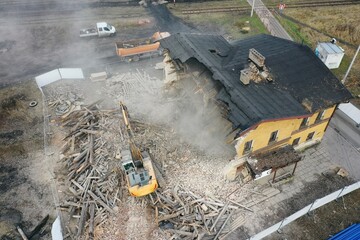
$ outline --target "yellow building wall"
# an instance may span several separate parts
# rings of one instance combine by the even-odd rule
[[[286,145],[291,145],[296,138],[300,138],[299,145],[307,142],[306,139],[309,133],[315,132],[312,141],[316,140],[320,141],[324,134],[325,129],[336,107],[334,106],[325,110],[322,120],[315,122],[318,115],[318,111],[311,116],[309,118],[307,126],[300,129],[301,121],[302,123],[303,118],[282,120],[261,123],[253,129],[246,133],[242,136],[238,138],[235,146],[238,156],[240,157],[249,153],[243,154],[244,148],[245,143],[252,140],[252,148],[250,152],[261,151],[261,149],[268,150],[274,149]],[[276,141],[269,144],[269,140],[272,132],[276,131],[277,129],[278,131],[277,137]]]

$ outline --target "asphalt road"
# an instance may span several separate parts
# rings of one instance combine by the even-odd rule
[[[331,127],[347,140],[351,145],[359,151],[360,151],[360,128],[356,127],[354,122],[350,119],[349,119],[340,111],[336,111],[332,118],[330,122],[330,127]]]
[[[331,161],[335,164],[344,168],[349,172],[349,176],[355,180],[360,180],[360,129],[356,128],[355,124],[348,119],[343,117],[340,112],[335,112],[335,113],[325,134],[322,143],[326,150],[329,155]]]

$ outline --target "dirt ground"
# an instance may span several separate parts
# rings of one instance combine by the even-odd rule
[[[88,7],[69,11],[69,2],[56,2],[56,8],[17,8],[17,3],[28,4],[25,0],[9,3],[14,5],[11,11],[0,10],[0,33],[3,37],[0,42],[0,124],[0,239],[20,239],[15,227],[19,225],[27,235],[48,213],[50,217],[44,230],[31,239],[50,239],[50,227],[56,216],[57,191],[67,186],[61,182],[61,175],[54,174],[53,163],[57,161],[61,142],[59,135],[63,130],[54,125],[44,131],[44,114],[41,93],[32,79],[35,76],[59,67],[82,67],[86,75],[93,71],[106,70],[113,75],[108,82],[121,78],[125,85],[87,82],[83,86],[78,85],[72,90],[85,96],[87,103],[104,97],[102,107],[106,109],[117,108],[118,100],[126,100],[134,118],[151,125],[151,127],[137,126],[138,142],[152,151],[162,169],[169,188],[179,184],[203,196],[213,196],[220,199],[232,193],[231,199],[235,200],[251,198],[251,193],[244,191],[237,191],[240,182],[227,183],[220,169],[233,157],[233,148],[221,145],[221,135],[216,134],[216,127],[211,136],[200,130],[211,125],[208,120],[204,120],[205,113],[203,108],[191,107],[191,103],[181,100],[180,96],[170,98],[162,88],[162,72],[154,69],[155,64],[161,61],[161,58],[142,61],[130,65],[121,63],[115,54],[114,41],[150,36],[154,31],[205,31],[218,32],[230,36],[234,35],[222,27],[223,22],[195,25],[188,19],[182,20],[170,14],[165,7],[152,7],[145,9],[138,6],[97,7]],[[125,198],[118,206],[116,215],[111,217],[106,225],[97,229],[97,239],[164,239],[168,237],[154,225],[154,212],[147,208],[144,200]],[[90,26],[99,20],[108,22],[117,28],[118,34],[114,38],[92,39],[87,40],[78,38],[79,28]],[[136,74],[150,75],[150,86],[135,84],[137,80]],[[54,145],[44,150],[44,132]],[[246,229],[239,229],[234,239],[243,238],[246,234]],[[198,102],[198,96],[185,96],[189,101]],[[29,107],[30,102],[35,100],[39,103],[34,107]],[[293,203],[289,202],[287,211],[291,212]],[[254,25],[255,32],[263,31]],[[318,190],[317,186],[312,186],[311,191]],[[145,231],[138,231],[140,224]],[[83,3],[97,2],[84,0]],[[241,27],[245,20],[241,18]],[[60,87],[56,91],[66,90]],[[299,204],[303,203],[299,195]],[[250,184],[249,189],[256,188]]]
[[[13,237],[17,232],[15,226],[19,224],[27,234],[48,214],[50,215],[50,221],[54,220],[55,214],[51,186],[51,169],[48,169],[48,165],[44,157],[43,116],[41,95],[36,84],[32,81],[28,81],[12,87],[1,89],[0,100],[0,120],[1,124],[0,131],[0,196],[0,233],[1,239],[8,239],[4,236]],[[40,234],[45,239],[49,238],[49,225],[47,225],[46,230]],[[37,106],[31,107],[28,105],[33,101],[38,101]]]

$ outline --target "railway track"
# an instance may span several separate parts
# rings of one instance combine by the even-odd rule
[[[340,6],[352,5],[356,5],[360,4],[360,0],[337,0],[333,1],[326,1],[308,2],[304,2],[292,3],[286,4],[286,8],[302,8],[319,7]],[[252,11],[250,6],[248,7],[236,7],[214,8],[204,8],[198,9],[184,10],[180,13],[187,15],[190,14],[209,13],[230,12],[248,12]],[[276,8],[279,6],[272,4],[271,4],[266,5],[270,8]]]
[[[99,18],[105,19],[107,20],[123,18],[123,19],[128,18],[138,18],[143,17],[143,14],[139,14],[135,13],[133,14],[115,14],[117,15],[112,14],[110,15],[108,14],[92,16],[82,16],[64,15],[60,15],[56,17],[51,16],[44,18],[43,19],[43,15],[39,14],[39,18],[33,18],[34,16],[33,14],[30,19],[23,18],[17,18],[17,21],[15,21],[11,18],[7,17],[7,18],[0,19],[0,24],[4,24],[4,25],[8,24],[15,25],[38,25],[60,23],[58,22],[65,23],[71,23],[80,22],[91,21],[95,22],[99,20]],[[42,16],[42,18],[40,18],[40,16]]]
[[[82,10],[86,8],[93,8],[116,7],[122,7],[139,6],[138,1],[134,0],[130,0],[132,1],[110,2],[100,1],[87,3],[89,2],[73,1],[64,1],[60,2],[56,1],[36,2],[11,1],[0,1],[0,12],[14,13],[25,12],[29,12],[33,11],[40,12],[46,11],[47,12],[57,12],[61,11],[63,12],[72,11],[70,12]]]

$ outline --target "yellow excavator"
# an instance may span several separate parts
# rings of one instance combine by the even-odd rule
[[[126,179],[129,191],[132,196],[139,197],[147,195],[155,191],[158,187],[158,183],[155,174],[151,159],[147,151],[142,151],[138,148],[134,142],[133,137],[133,132],[130,123],[129,119],[129,115],[126,106],[120,101],[120,106],[128,135],[129,141],[129,149],[121,150],[121,163],[122,169],[126,175]]]

